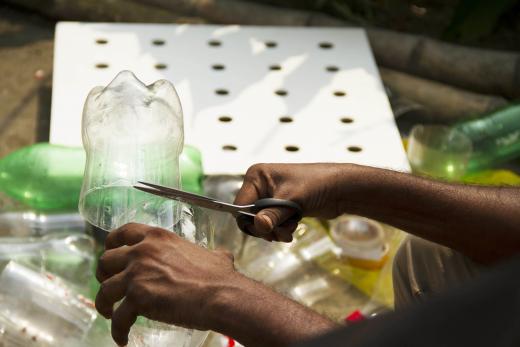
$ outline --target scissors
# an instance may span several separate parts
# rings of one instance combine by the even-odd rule
[[[272,198],[268,198],[260,199],[249,205],[237,205],[223,202],[207,197],[187,192],[177,189],[146,182],[138,181],[138,185],[134,185],[134,188],[144,192],[206,208],[218,211],[231,213],[235,217],[240,230],[249,235],[255,236],[248,231],[248,226],[253,225],[255,216],[261,209],[276,207],[284,207],[292,209],[294,211],[293,215],[280,226],[284,226],[290,224],[299,222],[302,218],[302,208],[295,202],[288,200]]]

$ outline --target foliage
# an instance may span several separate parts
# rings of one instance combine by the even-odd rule
[[[473,41],[483,36],[491,34],[501,16],[509,10],[516,4],[520,3],[518,0],[461,0],[455,11],[452,21],[445,33],[445,38],[453,40]]]

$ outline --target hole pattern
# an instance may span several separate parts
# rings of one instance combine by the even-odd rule
[[[294,145],[287,145],[286,147],[285,145],[285,150],[289,152],[295,152],[299,151],[299,147]]]
[[[346,92],[338,90],[333,92],[334,96],[341,97],[342,97],[346,96]]]
[[[347,147],[347,150],[351,152],[355,152],[355,153],[363,151],[362,150],[362,148],[358,146],[351,146]]]
[[[343,117],[339,120],[343,123],[348,124],[353,122],[354,120],[352,118],[348,117]]]
[[[222,64],[214,64],[213,66],[212,64],[212,69],[214,70],[218,70],[218,71],[226,69],[224,68],[226,67]]]
[[[163,63],[156,63],[154,67],[159,70],[162,70],[167,69],[167,65]]]
[[[320,42],[319,45],[320,48],[323,49],[332,49],[334,47],[333,43],[329,42]]]
[[[270,48],[274,48],[277,47],[278,43],[277,45],[277,42],[273,41],[266,41],[265,43],[266,47]]]
[[[229,93],[229,91],[225,89],[221,89],[223,88],[215,90],[215,93],[218,95],[225,96],[223,95],[228,95]]]
[[[277,64],[272,64],[274,65],[270,65],[269,68],[270,70],[274,71],[278,71],[282,69],[282,67],[281,66]]]
[[[94,66],[98,69],[105,69],[109,67],[110,66],[106,63],[98,63]]]
[[[152,42],[153,45],[158,46],[162,46],[166,44],[165,40],[161,39],[153,39]]]
[[[339,68],[336,66],[330,65],[326,67],[326,71],[331,72],[335,72],[339,71]]]
[[[100,45],[104,45],[108,43],[108,40],[103,38],[98,38],[97,40],[96,38],[96,43]]]
[[[209,42],[208,40],[208,45],[214,47],[218,47],[222,45],[222,42],[218,40],[210,40]]]
[[[236,146],[232,145],[224,145],[223,147],[222,145],[222,150],[227,151],[236,151],[238,148]]]
[[[286,96],[288,95],[288,91],[281,89],[280,90],[276,90],[275,93],[277,95],[282,96]]]
[[[230,122],[232,121],[232,117],[228,116],[221,116],[218,118],[220,122]]]
[[[280,117],[279,120],[282,123],[289,123],[293,122],[293,118],[289,116],[282,116],[284,117]]]

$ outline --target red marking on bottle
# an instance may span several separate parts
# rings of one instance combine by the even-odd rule
[[[235,347],[235,343],[234,339],[233,339],[229,337],[227,337],[228,339],[227,347]]]
[[[349,323],[361,321],[365,319],[366,318],[360,310],[356,310],[351,313],[345,318],[345,322]]]

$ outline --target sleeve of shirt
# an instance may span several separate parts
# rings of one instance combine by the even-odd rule
[[[300,347],[315,347],[319,346],[336,347],[405,347],[409,346],[432,347],[459,347],[463,346],[480,347],[501,347],[520,346],[520,257],[494,268],[460,287],[439,295],[419,305],[360,322],[298,345]]]

